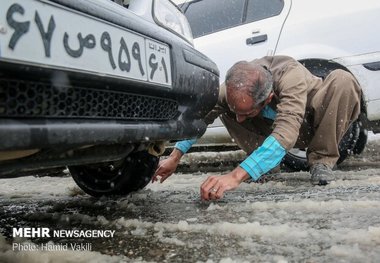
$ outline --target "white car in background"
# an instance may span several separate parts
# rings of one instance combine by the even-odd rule
[[[367,139],[367,130],[371,130],[376,133],[380,131],[379,121],[380,117],[380,39],[377,27],[377,23],[380,12],[380,0],[365,0],[361,1],[347,0],[321,1],[309,0],[196,0],[194,1],[176,1],[187,17],[193,32],[195,47],[210,58],[218,65],[220,72],[220,81],[224,81],[225,73],[237,60],[251,60],[268,55],[288,55],[294,57],[302,63],[314,74],[321,77],[325,76],[334,69],[343,69],[352,73],[358,80],[363,90],[362,105],[360,120],[353,125],[347,133],[340,146],[341,154],[340,162],[346,158],[349,152],[360,153],[364,149]],[[221,145],[232,142],[221,123],[217,122],[209,128],[203,138],[203,143],[214,145]],[[284,160],[285,165],[294,169],[308,169],[306,161],[305,149],[294,149],[288,153]]]

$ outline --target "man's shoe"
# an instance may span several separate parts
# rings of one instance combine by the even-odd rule
[[[313,165],[312,165],[310,169],[311,179],[311,183],[314,185],[327,185],[332,178],[332,169],[328,166],[326,164],[318,163]]]

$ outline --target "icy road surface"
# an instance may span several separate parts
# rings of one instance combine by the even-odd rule
[[[325,187],[312,187],[309,182],[309,174],[304,172],[294,173],[283,173],[274,175],[272,180],[262,184],[242,184],[238,190],[228,193],[220,202],[202,202],[199,198],[199,186],[211,173],[175,174],[163,184],[151,184],[145,189],[128,197],[116,199],[109,198],[95,199],[83,194],[75,185],[70,177],[26,177],[0,180],[0,262],[180,262],[380,262],[380,168],[355,171],[349,171],[335,171],[335,181]],[[51,230],[73,229],[86,230],[115,230],[114,238],[12,238],[12,227],[45,227]],[[92,244],[88,251],[58,250],[17,251],[12,248],[13,243],[36,245],[49,243],[53,245],[67,243]]]

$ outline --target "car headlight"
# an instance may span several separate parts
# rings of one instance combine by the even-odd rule
[[[153,12],[154,18],[158,24],[175,33],[186,39],[189,43],[193,44],[193,38],[190,26],[184,14],[180,11],[178,7],[168,0],[154,0]]]

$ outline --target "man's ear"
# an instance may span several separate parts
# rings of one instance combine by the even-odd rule
[[[265,105],[269,104],[271,101],[274,95],[274,94],[273,90],[269,95],[267,99],[265,101]]]

